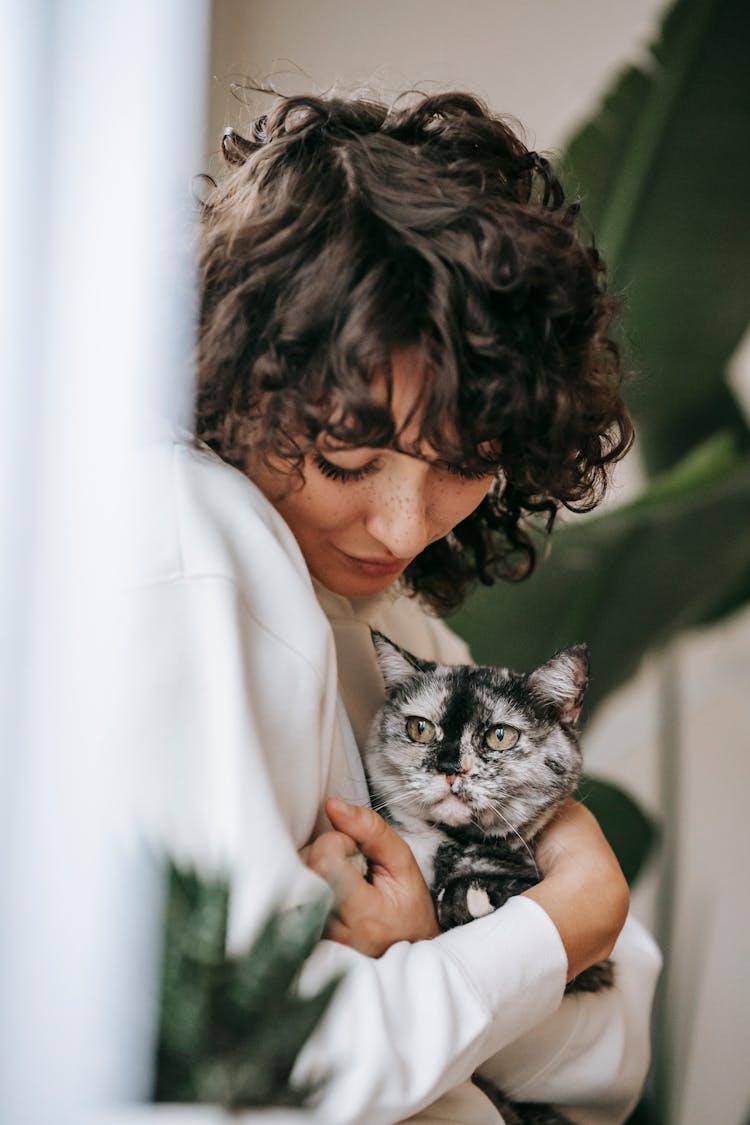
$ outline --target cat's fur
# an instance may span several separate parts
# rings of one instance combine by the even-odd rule
[[[416,658],[373,629],[373,640],[388,696],[373,720],[365,750],[365,766],[374,804],[411,847],[432,894],[440,927],[447,930],[490,912],[539,881],[533,848],[534,838],[578,785],[583,762],[575,731],[589,674],[586,646],[568,648],[528,674],[519,674],[507,668],[441,665]],[[555,1123],[569,1120],[549,1106],[512,1106],[491,1084],[480,1082],[510,1122]],[[593,991],[612,985],[612,963],[604,961],[581,974],[567,989]],[[411,720],[414,737],[406,730]]]

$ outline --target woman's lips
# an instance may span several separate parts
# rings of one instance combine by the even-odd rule
[[[347,561],[363,574],[375,577],[397,575],[403,571],[411,560],[407,559],[398,559],[357,557],[341,551]]]

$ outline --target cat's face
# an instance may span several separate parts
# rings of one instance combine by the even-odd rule
[[[561,800],[575,789],[581,772],[581,752],[571,728],[578,717],[587,678],[588,660],[583,647],[570,648],[526,676],[502,668],[434,665],[419,661],[377,633],[373,639],[389,696],[374,721],[366,751],[366,764],[372,783],[394,814],[408,813],[430,823],[458,827],[472,823],[485,832],[501,836],[537,830]]]

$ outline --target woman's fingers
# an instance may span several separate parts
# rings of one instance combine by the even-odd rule
[[[305,864],[327,881],[334,891],[336,908],[362,890],[367,889],[368,885],[352,860],[360,853],[354,839],[343,833],[335,831],[323,833],[306,849]]]
[[[326,812],[334,827],[355,841],[371,864],[385,868],[392,876],[397,877],[406,870],[415,866],[415,861],[412,853],[408,846],[388,823],[377,813],[369,807],[351,805],[337,799],[329,799],[326,805]]]
[[[399,940],[415,941],[435,936],[439,931],[430,894],[410,848],[384,820],[371,809],[349,805],[331,799],[325,808],[335,830],[321,834],[306,851],[306,864],[327,881],[334,891],[335,907],[327,928],[327,937],[374,957],[379,956]],[[355,861],[363,855],[371,861],[371,883],[366,880]]]

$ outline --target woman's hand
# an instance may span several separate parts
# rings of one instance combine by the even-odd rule
[[[536,860],[543,877],[541,882],[523,893],[540,904],[552,919],[559,932],[568,957],[568,980],[572,979],[589,966],[609,956],[626,918],[629,905],[629,890],[617,860],[593,815],[581,804],[568,799],[551,823],[544,828],[536,844]]]
[[[416,941],[440,934],[430,893],[410,848],[379,815],[369,808],[350,805],[334,799],[327,801],[326,812],[336,831],[323,833],[303,854],[306,863],[332,886],[335,896],[334,914],[329,922],[327,937],[377,958],[398,940]],[[350,861],[358,847],[369,862],[371,882],[366,881]]]

